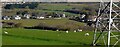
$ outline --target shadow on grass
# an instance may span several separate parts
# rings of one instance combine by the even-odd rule
[[[19,35],[6,35],[6,34],[3,34],[3,36],[10,36],[10,37],[15,37],[15,38],[31,39],[31,40],[42,40],[42,41],[56,41],[56,42],[66,43],[66,44],[87,45],[89,44],[81,43],[81,42],[66,41],[66,40],[57,40],[57,39],[50,39],[50,38],[38,38],[39,37],[19,36]],[[89,46],[90,46],[90,45]]]
[[[63,43],[70,44],[70,45],[60,45],[58,44],[58,45],[4,45],[2,47],[108,47],[104,45],[96,45],[97,46],[89,45],[89,44],[81,43],[81,42],[72,42],[72,41],[65,41],[65,40],[47,39],[47,38],[37,38],[37,37],[29,37],[29,36],[18,36],[18,35],[5,35],[5,34],[3,34],[5,36],[15,37],[15,38],[24,38],[24,39],[31,39],[31,40],[42,40],[42,41],[57,41],[57,42],[63,42]],[[115,46],[115,47],[120,47],[120,46]],[[77,44],[77,45],[74,45],[74,44]],[[110,47],[112,47],[112,45]],[[72,44],[73,44],[73,45]]]

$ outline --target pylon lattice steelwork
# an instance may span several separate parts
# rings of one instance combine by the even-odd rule
[[[104,2],[104,0],[101,0],[99,10],[98,15],[95,22],[95,27],[93,40],[93,44],[94,46],[99,45],[104,45],[110,47],[111,46],[115,46],[119,43],[120,39],[120,7],[118,6],[118,2],[116,3],[113,2],[113,0],[109,0],[109,2]]]

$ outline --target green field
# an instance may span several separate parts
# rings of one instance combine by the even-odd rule
[[[5,15],[9,16],[13,16],[16,15],[16,11],[17,12],[21,11],[19,12],[27,11],[31,14],[32,13],[41,13],[46,12],[51,13],[55,12],[54,13],[58,12],[56,13],[60,13],[64,14],[63,13],[67,15],[65,16],[80,16],[80,14],[71,13],[67,12],[65,12],[63,11],[67,9],[71,9],[75,8],[81,11],[82,13],[82,11],[86,12],[90,12],[89,11],[84,9],[85,8],[91,8],[89,9],[93,10],[97,9],[97,4],[78,4],[66,3],[60,4],[56,4],[52,3],[54,4],[50,3],[51,4],[47,3],[40,3],[35,9],[23,8],[17,8],[6,10],[8,9],[3,9],[2,12],[3,17]],[[94,12],[93,11],[93,13],[94,13]]]
[[[66,33],[62,31],[57,31],[59,32],[55,31],[47,31],[43,30],[29,29],[24,29],[15,28],[11,29],[2,29],[7,31],[10,33],[7,35],[3,34],[3,45],[87,45],[91,44],[92,40],[92,36],[94,36],[92,34],[94,33],[90,32],[89,31],[90,35],[91,36],[85,36],[83,35],[87,32],[80,32],[74,33],[72,32]],[[85,41],[85,40],[89,40],[90,41]]]
[[[80,29],[85,30],[87,29],[88,30],[92,30],[93,28],[86,26],[85,27],[85,23],[75,21],[67,19],[68,18],[63,18],[61,19],[29,19],[15,20],[4,20],[4,22],[10,22],[17,23],[21,23],[21,25],[19,26],[26,27],[32,27],[40,25],[43,26],[54,27],[58,28],[69,29],[73,31],[74,30]],[[4,26],[6,24],[3,24],[3,28]],[[88,29],[89,28],[90,28],[92,29]],[[86,27],[87,27],[87,28],[86,28]]]
[[[8,31],[9,34],[7,35],[3,33],[3,45],[80,45],[84,46],[85,45],[89,46],[91,45],[93,40],[93,36],[94,32],[89,30],[87,29],[89,28],[84,27],[85,23],[78,22],[66,19],[46,19],[42,20],[34,19],[26,19],[22,20],[6,20],[3,22],[9,22],[22,23],[23,26],[34,26],[39,24],[40,23],[44,23],[50,26],[52,25],[56,26],[54,25],[65,25],[63,26],[67,25],[67,24],[72,22],[72,26],[73,24],[76,28],[76,26],[81,26],[79,27],[83,26],[84,28],[82,29],[87,28],[81,32],[75,32],[71,31],[68,33],[67,33],[64,31],[55,31],[49,30],[45,31],[47,30],[36,29],[32,29],[16,28],[5,28],[1,29],[4,31]],[[115,43],[116,40],[113,38],[112,37],[111,44]],[[98,44],[100,44],[104,45],[103,42],[103,41],[101,38]],[[89,33],[90,34],[89,36],[85,36],[85,33]],[[69,26],[73,28],[75,27],[71,26]],[[107,37],[106,35],[105,39]],[[117,34],[119,33],[114,33]],[[89,29],[91,29],[90,27]]]
[[[64,19],[42,19],[44,20],[40,19],[42,20],[36,19],[27,19],[15,20],[4,20],[4,22],[11,22],[18,23],[22,23],[23,26],[35,26],[41,23],[43,23],[49,25],[58,25],[63,24],[64,25],[68,23],[74,23],[78,26],[84,26],[85,23],[77,22],[72,20],[66,19],[62,18]]]
[[[68,45],[72,47],[71,45],[77,45],[85,47],[87,46],[91,47],[89,46],[94,47],[92,46],[91,45],[93,40],[93,36],[94,32],[92,31],[93,29],[93,27],[85,25],[87,24],[85,23],[79,22],[71,20],[67,19],[69,18],[55,19],[51,19],[53,18],[47,19],[48,18],[44,19],[29,19],[13,20],[4,20],[4,22],[6,22],[21,23],[21,26],[16,28],[17,27],[14,27],[6,28],[6,26],[9,27],[9,26],[5,24],[5,27],[3,25],[2,34],[3,32],[2,41],[2,45]],[[92,16],[94,13],[96,9],[97,11],[97,4],[68,4],[70,3],[64,4],[46,4],[42,3],[44,4],[39,4],[37,8],[33,9],[25,8],[21,8],[7,9],[3,9],[2,14],[3,15],[12,16],[16,15],[16,12],[21,12],[28,11],[30,14],[35,13],[41,13],[46,12],[50,14],[54,13],[52,12],[57,13],[55,12],[62,14],[66,14],[66,16],[79,16],[82,14],[77,14],[63,11],[69,9],[77,9],[81,11],[82,12],[84,11],[86,13],[92,12]],[[40,25],[40,24],[44,26],[64,28],[71,29],[73,29],[68,32],[70,33],[66,33],[65,31],[54,31],[50,30],[34,29],[26,29],[23,27],[32,27]],[[100,39],[98,44],[103,44],[100,47],[104,46],[104,43],[102,39]],[[78,30],[77,29],[81,29],[84,31],[80,32],[74,32],[72,31],[74,30]],[[111,44],[115,43],[116,39],[112,38],[111,39]],[[89,33],[90,34],[89,36],[85,36],[85,33]],[[5,34],[4,31],[6,31],[10,34]],[[108,35],[105,35],[106,37],[105,37],[107,41],[107,36]],[[119,34],[115,32],[113,32],[116,34]],[[99,34],[100,33],[96,34],[99,35]],[[74,29],[73,28],[76,28]]]
[[[3,42],[3,45],[89,45],[90,47],[91,42],[92,44],[93,36],[93,32],[88,31],[78,32],[71,32],[67,33],[63,31],[58,31],[44,30],[30,29],[15,28],[11,28],[13,29],[3,29],[3,31],[8,31],[9,34],[4,34],[3,32],[3,40],[2,38]],[[89,33],[91,35],[87,36],[83,35],[86,33]],[[116,39],[112,39],[111,44],[113,44],[115,40]],[[101,42],[98,44],[103,44],[102,41],[98,41]]]

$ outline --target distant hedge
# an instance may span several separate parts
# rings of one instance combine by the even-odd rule
[[[35,9],[38,5],[40,3],[33,2],[32,3],[20,4],[8,4],[3,8],[7,9],[20,8],[24,8],[28,7],[30,9]]]

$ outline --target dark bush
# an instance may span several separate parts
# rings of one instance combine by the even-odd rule
[[[3,22],[2,25],[3,28],[16,28],[23,27],[22,24],[23,23],[19,23],[9,22]]]
[[[69,30],[67,31],[72,31],[80,29],[84,30],[93,30],[93,28],[89,26],[87,26],[81,25],[83,26],[79,25],[77,25],[79,24],[73,21],[73,22],[68,21],[68,22],[63,23],[65,24],[60,24],[50,25],[46,23],[39,23],[38,25],[31,27],[25,27],[23,28],[30,29],[39,29],[48,30],[52,30],[56,31],[57,30],[64,31]],[[91,29],[89,29],[89,28],[90,28]]]
[[[22,23],[17,23],[13,26],[17,28],[22,27]]]
[[[64,12],[68,12],[78,14],[80,14],[80,11],[79,10],[69,9],[68,10],[64,10]]]
[[[7,23],[3,21],[2,24],[3,24]]]
[[[2,25],[2,27],[10,27],[10,28],[14,27],[15,23],[13,22],[3,22]]]

